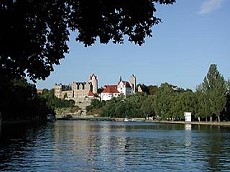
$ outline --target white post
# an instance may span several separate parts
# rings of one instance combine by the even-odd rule
[[[191,122],[191,112],[184,112],[185,122]]]

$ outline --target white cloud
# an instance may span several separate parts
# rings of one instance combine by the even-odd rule
[[[212,12],[220,8],[223,3],[224,0],[206,0],[202,3],[201,8],[199,12],[201,14],[207,14]]]

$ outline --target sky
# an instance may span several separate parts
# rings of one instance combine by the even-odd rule
[[[162,19],[163,22],[153,27],[153,37],[147,38],[142,46],[136,45],[127,41],[120,45],[111,43],[107,44],[103,44],[97,43],[90,47],[86,47],[81,43],[74,41],[74,34],[71,34],[69,43],[70,53],[65,55],[65,59],[60,60],[60,65],[55,66],[54,70],[46,80],[37,81],[37,89],[43,89],[45,88],[50,89],[54,87],[56,83],[69,84],[73,82],[84,82],[89,80],[89,76],[93,73],[98,76],[99,82],[99,87],[109,84],[116,84],[121,76],[123,80],[128,80],[133,73],[137,78],[137,84],[154,85],[160,86],[160,84],[167,82],[181,88],[195,90],[196,86],[203,82],[204,77],[207,75],[210,64],[216,64],[219,72],[223,75],[226,80],[230,78],[230,0],[178,0],[174,5],[157,5],[157,11],[156,16]]]

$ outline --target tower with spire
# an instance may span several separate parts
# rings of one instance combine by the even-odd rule
[[[133,73],[132,76],[131,76],[129,81],[131,85],[133,92],[134,94],[136,91],[136,77]]]

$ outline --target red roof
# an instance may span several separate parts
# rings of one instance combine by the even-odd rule
[[[89,96],[94,96],[94,95],[91,90],[90,92],[89,90],[88,95]]]
[[[104,91],[103,89],[102,93],[120,93],[117,89],[117,85],[106,85]]]

